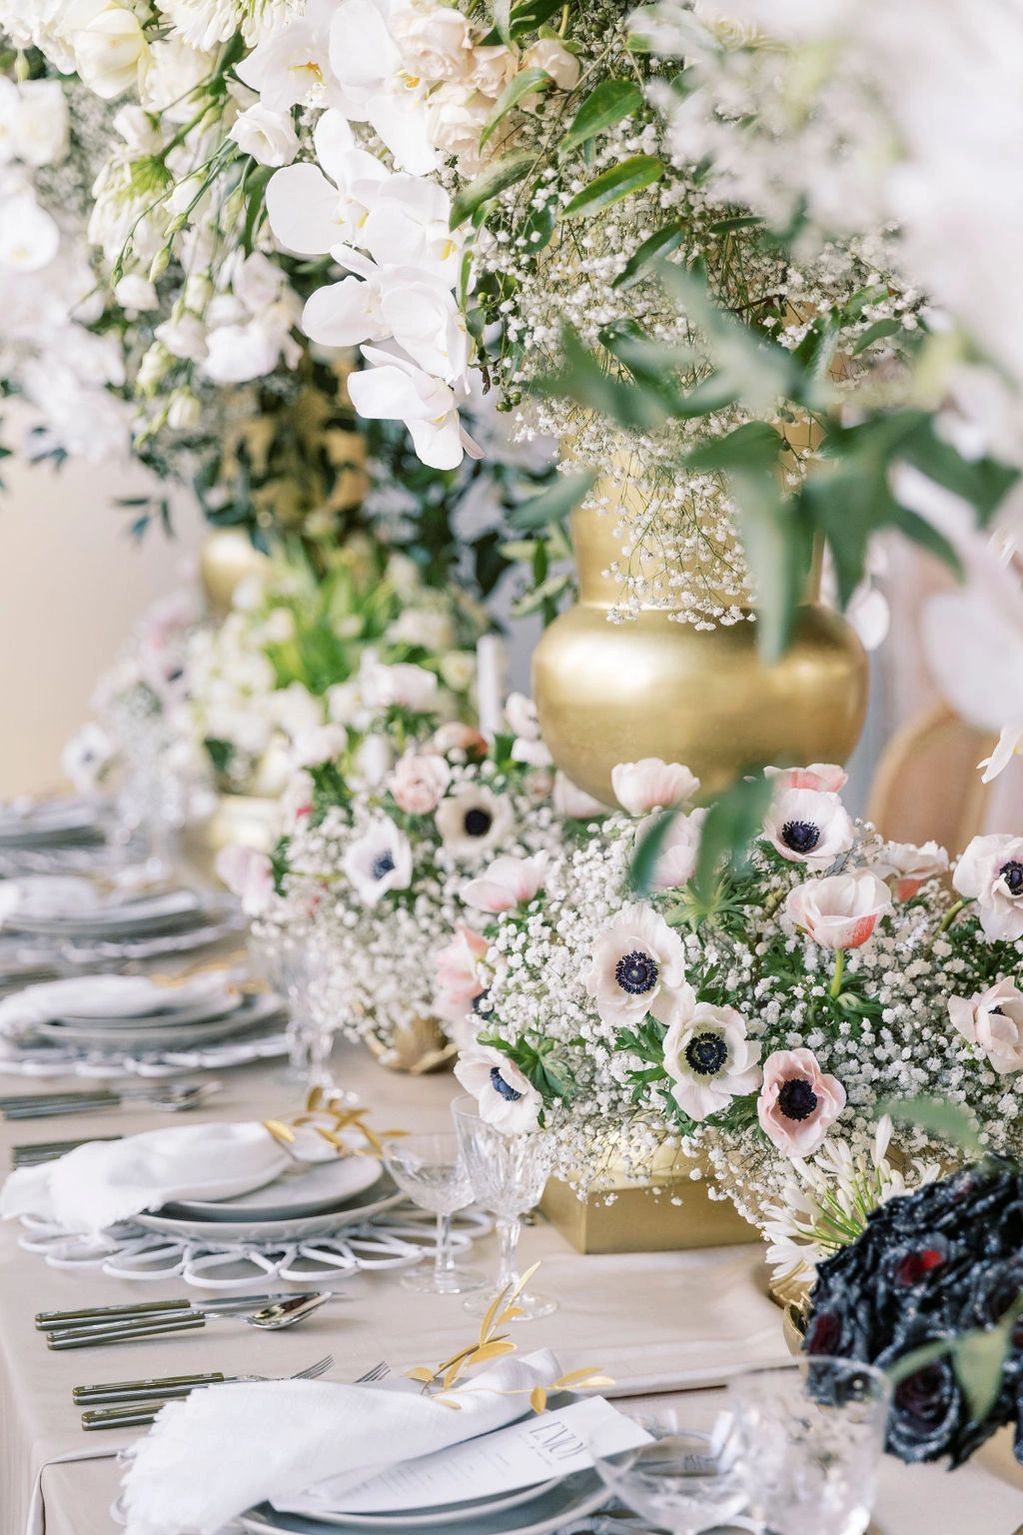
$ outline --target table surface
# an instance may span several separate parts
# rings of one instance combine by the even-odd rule
[[[296,1329],[276,1334],[259,1333],[236,1321],[217,1321],[184,1336],[60,1353],[49,1352],[31,1320],[37,1311],[191,1294],[178,1279],[139,1283],[54,1267],[19,1246],[20,1227],[13,1223],[0,1231],[0,1409],[3,1424],[0,1469],[0,1535],[23,1535],[35,1481],[41,1475],[42,1512],[34,1529],[47,1535],[111,1535],[117,1528],[109,1511],[119,1483],[115,1452],[138,1435],[83,1432],[70,1394],[73,1384],[204,1370],[283,1376],[332,1351],[336,1379],[354,1379],[382,1358],[399,1368],[436,1362],[470,1341],[474,1325],[455,1297],[420,1296],[402,1290],[394,1273],[360,1274],[339,1286],[341,1295]],[[521,1262],[543,1261],[534,1285],[558,1298],[559,1310],[548,1319],[521,1325],[520,1348],[554,1347],[564,1368],[599,1366],[632,1394],[665,1393],[681,1381],[724,1379],[731,1370],[784,1359],[780,1314],[766,1297],[762,1250],[757,1246],[675,1253],[604,1256],[579,1256],[541,1219],[522,1236]],[[935,1467],[906,1467],[886,1457],[874,1523],[880,1535],[1016,1535],[1023,1520],[1023,1470],[1012,1460],[1010,1436],[1002,1434],[953,1477]],[[416,1078],[388,1073],[355,1048],[344,1047],[334,1060],[340,1078],[359,1093],[378,1127],[430,1130],[447,1127],[456,1085],[450,1075]],[[223,1073],[225,1092],[202,1111],[206,1119],[262,1118],[295,1109],[295,1088],[285,1085],[279,1063]],[[0,1166],[7,1167],[11,1144],[152,1129],[157,1116],[127,1106],[101,1114],[0,1124]],[[495,1242],[489,1237],[474,1249],[474,1262],[491,1268],[496,1262]],[[0,1077],[12,1091],[31,1090],[31,1083]]]

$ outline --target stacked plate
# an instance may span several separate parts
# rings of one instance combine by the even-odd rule
[[[400,1531],[405,1535],[429,1529],[438,1535],[549,1535],[594,1512],[608,1501],[609,1492],[595,1470],[587,1470],[514,1492],[390,1514],[332,1514],[315,1517],[279,1512],[266,1502],[240,1518],[241,1527],[255,1535],[369,1535]]]
[[[135,1217],[135,1223],[143,1228],[188,1241],[202,1242],[215,1247],[244,1243],[281,1244],[332,1234],[345,1226],[362,1222],[398,1204],[403,1198],[377,1159],[355,1156],[308,1165],[294,1164],[261,1188],[215,1202],[188,1200],[169,1204],[155,1214]]]
[[[138,1056],[169,1051],[187,1050],[248,1035],[282,1018],[280,999],[267,995],[248,995],[229,985],[202,1002],[176,1003],[173,988],[167,991],[167,1004],[143,1013],[98,1017],[70,1012],[58,1018],[32,1025],[31,1038],[49,1045],[62,1045],[95,1053]]]
[[[0,807],[0,850],[8,851],[102,844],[105,838],[100,805],[95,801],[68,798],[49,801],[31,802],[21,805],[16,803]]]
[[[245,924],[235,900],[225,894],[182,887],[142,893],[122,893],[97,899],[85,879],[52,877],[54,899],[49,896],[50,879],[44,876],[22,882],[28,894],[5,914],[4,929],[43,948],[58,949],[77,964],[106,959],[143,959],[174,952],[185,952],[219,940]]]

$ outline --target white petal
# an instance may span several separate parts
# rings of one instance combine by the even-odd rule
[[[356,409],[361,416],[371,419],[408,419],[421,414],[422,403],[413,380],[389,359],[386,363],[351,375],[348,380],[349,394]]]
[[[336,109],[330,108],[322,113],[317,122],[314,132],[314,147],[319,164],[335,183],[341,184],[343,180],[343,168],[346,155],[356,146],[350,125],[342,113]]]
[[[327,253],[342,236],[342,230],[338,220],[339,200],[337,189],[317,167],[311,164],[301,163],[285,167],[275,172],[268,184],[266,194],[267,215],[274,235],[288,250],[301,255],[319,255]]]
[[[329,54],[331,66],[340,84],[370,88],[397,72],[401,63],[400,53],[387,27],[381,8],[372,0],[342,0],[331,25]]]
[[[372,285],[350,275],[338,283],[327,285],[315,291],[306,303],[301,324],[311,339],[329,346],[351,346],[372,338],[379,338],[387,333],[372,313],[371,305],[374,295]]]
[[[402,169],[416,175],[426,175],[437,168],[438,158],[427,137],[425,111],[419,102],[391,94],[382,94],[367,102],[367,118]]]

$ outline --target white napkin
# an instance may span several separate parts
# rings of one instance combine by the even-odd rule
[[[72,1231],[95,1235],[113,1224],[179,1199],[213,1200],[231,1197],[264,1186],[288,1167],[291,1157],[259,1122],[178,1126],[146,1132],[117,1141],[88,1142],[56,1160],[10,1173],[0,1193],[0,1219],[33,1215]],[[334,1154],[317,1138],[326,1155]]]
[[[60,875],[37,875],[7,880],[0,884],[0,928],[16,916],[44,917],[81,915],[98,909],[101,902],[100,894],[94,883],[86,878]]]
[[[225,1385],[197,1391],[162,1410],[149,1433],[130,1450],[121,1501],[129,1535],[215,1535],[227,1521],[267,1498],[279,1505],[298,1498],[303,1509],[326,1509],[348,1488],[394,1464],[443,1449],[507,1425],[528,1410],[528,1390],[539,1384],[548,1385],[561,1373],[556,1359],[548,1350],[520,1359],[507,1359],[472,1379],[471,1390],[459,1390],[460,1412],[416,1393],[377,1387],[302,1381]]]
[[[146,977],[115,975],[91,975],[67,978],[31,986],[0,1000],[0,1037],[15,1037],[42,1023],[57,1020],[69,1014],[97,1019],[140,1016],[165,1011],[170,1016],[174,1011],[205,1002],[228,1001],[235,976],[221,971],[202,975],[176,986],[162,985]]]

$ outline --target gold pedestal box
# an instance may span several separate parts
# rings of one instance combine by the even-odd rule
[[[608,1206],[605,1192],[581,1201],[567,1182],[551,1178],[539,1206],[543,1214],[578,1252],[590,1254],[671,1251],[741,1244],[760,1240],[758,1231],[740,1216],[730,1200],[710,1200],[705,1180],[694,1181],[684,1174],[649,1186],[624,1181],[613,1190],[614,1201]],[[675,1194],[683,1203],[673,1204]]]

